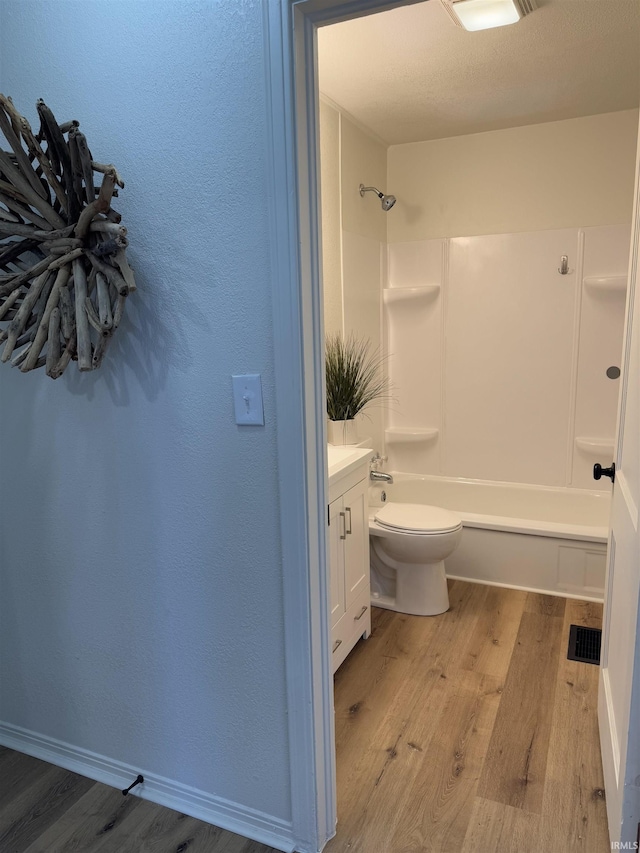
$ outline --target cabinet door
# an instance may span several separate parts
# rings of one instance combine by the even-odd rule
[[[343,509],[343,500],[341,496],[329,505],[329,572],[331,619],[332,628],[345,613],[344,560],[345,556],[344,547],[345,535],[345,515]]]
[[[343,497],[346,526],[345,555],[345,605],[347,610],[355,600],[364,596],[368,602],[370,581],[368,513],[368,480],[363,480],[345,493]]]

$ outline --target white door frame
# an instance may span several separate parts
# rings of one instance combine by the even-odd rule
[[[267,155],[272,166],[270,194],[275,382],[282,552],[293,842],[298,851],[318,851],[336,831],[335,743],[333,717],[333,686],[329,639],[329,603],[326,570],[326,509],[327,505],[323,322],[319,217],[316,40],[316,27],[420,1],[412,0],[265,0],[263,5],[269,141]]]
[[[326,516],[327,506],[323,320],[319,218],[316,31],[319,26],[415,3],[422,0],[263,0],[269,141],[267,155],[272,166],[270,187],[274,347],[281,525],[292,816],[292,845],[303,853],[318,852],[335,832],[336,814],[335,749],[329,620],[329,599],[326,566]]]

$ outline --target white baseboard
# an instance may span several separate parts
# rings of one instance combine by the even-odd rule
[[[288,853],[293,853],[295,848],[291,823],[163,777],[72,745],[7,723],[0,723],[0,745],[13,749],[116,788],[122,789],[128,786],[140,772],[144,775],[144,784],[136,787],[131,794],[175,810]]]
[[[620,748],[611,693],[608,668],[600,667],[599,680],[598,703],[598,718],[601,753],[606,794],[606,803],[609,833],[611,844],[621,841],[623,791],[624,786],[620,776]]]

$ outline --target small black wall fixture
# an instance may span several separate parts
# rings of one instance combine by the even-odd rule
[[[128,794],[135,786],[144,782],[144,777],[139,773],[134,782],[127,788],[122,790],[122,795],[127,796]]]

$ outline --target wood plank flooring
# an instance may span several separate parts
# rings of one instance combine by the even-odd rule
[[[598,667],[565,660],[570,623],[600,627],[600,605],[454,581],[450,585],[451,610],[439,617],[413,617],[375,609],[371,638],[360,642],[335,676],[335,692],[339,819],[337,835],[325,848],[328,853],[596,853],[609,851],[596,715]],[[0,747],[0,852],[10,853],[274,853],[270,848],[135,797],[122,798],[121,792]]]
[[[123,797],[120,791],[92,781],[24,755],[0,747],[0,781],[2,788],[0,799],[0,853],[188,853],[276,853],[274,849],[133,796]]]
[[[609,847],[597,724],[598,667],[566,660],[570,623],[600,628],[601,605],[455,581],[450,584],[450,610],[441,616],[422,618],[374,610],[371,638],[361,641],[336,675],[335,689],[339,819],[337,835],[326,848],[327,853],[535,853],[608,853]]]

